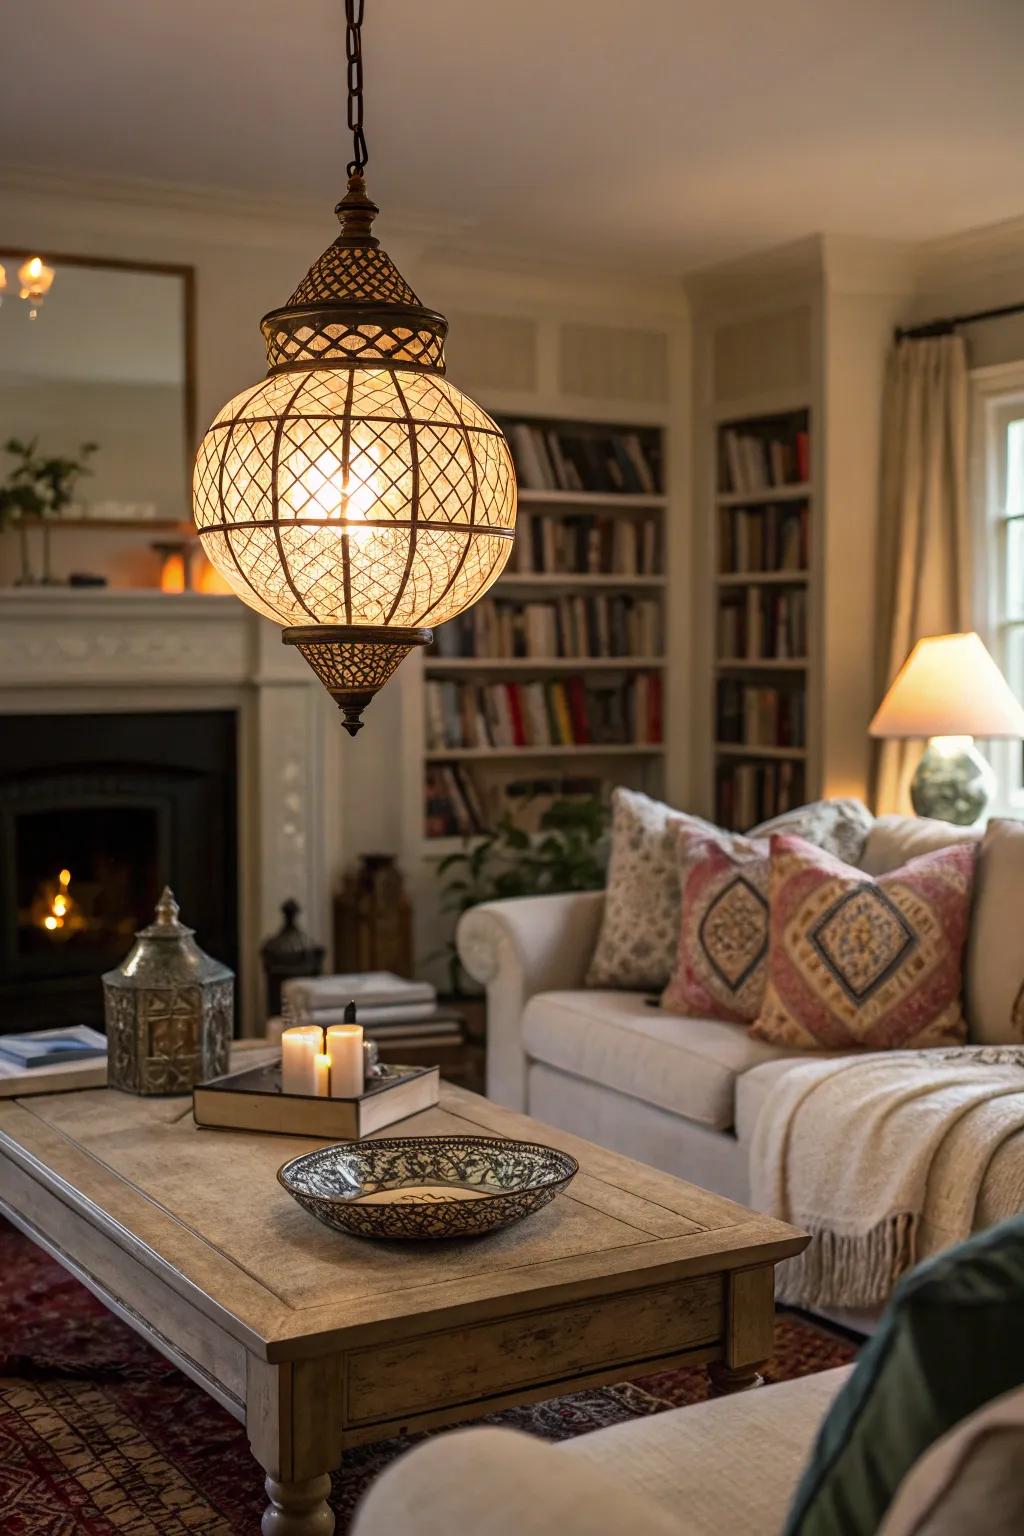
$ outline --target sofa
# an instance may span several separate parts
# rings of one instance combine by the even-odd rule
[[[602,920],[602,891],[506,900],[482,904],[463,915],[456,932],[459,956],[468,973],[486,985],[488,1004],[487,1093],[496,1101],[744,1203],[750,1200],[749,1152],[754,1128],[775,1082],[806,1055],[753,1039],[744,1026],[713,1019],[685,1018],[661,1010],[656,995],[585,987],[584,979]],[[994,1044],[1024,1041],[1024,922],[1024,825],[994,821],[987,831],[916,818],[885,815],[872,821],[859,863],[869,875],[885,874],[916,856],[960,839],[980,842],[965,966],[964,1002],[971,1040]],[[1022,1137],[1009,1139],[993,1162],[1012,1160],[1024,1167]],[[983,1190],[976,1217],[979,1227],[991,1223]]]
[[[852,1368],[848,1367],[635,1420],[550,1446],[514,1431],[487,1427],[458,1431],[428,1441],[399,1460],[372,1488],[357,1518],[352,1536],[448,1536],[457,1531],[479,1536],[727,1536],[778,1536],[822,1418]],[[976,1527],[982,1510],[987,1536],[1007,1536],[1022,1529],[1024,1498],[1016,1470],[1024,1453],[1024,1392],[1021,1388],[978,1409],[922,1454],[901,1482],[877,1536],[960,1536]]]

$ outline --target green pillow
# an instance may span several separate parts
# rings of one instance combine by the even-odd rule
[[[944,1433],[987,1402],[1024,1383],[1024,1216],[1023,1212],[918,1266],[899,1284],[877,1330],[860,1355],[854,1371],[830,1409],[796,1493],[782,1536],[874,1536],[902,1479],[921,1454]]]

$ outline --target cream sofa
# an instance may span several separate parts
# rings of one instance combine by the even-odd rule
[[[822,1418],[850,1367],[639,1419],[550,1446],[514,1431],[486,1427],[442,1435],[413,1450],[388,1470],[371,1490],[358,1515],[352,1536],[627,1536],[777,1536]],[[987,1536],[1017,1536],[1024,1527],[1024,1486],[1018,1472],[1024,1458],[1024,1392],[1021,1388],[980,1409],[929,1449],[904,1478],[877,1536],[957,1536],[982,1527]]]
[[[804,1056],[751,1039],[745,1027],[715,1020],[685,1019],[660,1011],[644,994],[584,988],[583,981],[602,919],[602,892],[510,900],[480,905],[462,916],[457,933],[459,955],[468,972],[488,987],[488,1096],[502,1103],[742,1202],[749,1203],[749,1147],[754,1126],[775,1080]],[[1024,1041],[1020,999],[1024,972],[1024,822],[992,822],[980,850],[965,973],[965,1007],[973,1040],[992,1042]],[[908,859],[957,839],[982,840],[983,832],[922,819],[889,816],[876,819],[863,850],[862,867],[875,876],[898,867]],[[1014,1137],[997,1157],[1024,1159],[1024,1147]],[[979,1205],[979,1225],[987,1224],[984,1194]]]

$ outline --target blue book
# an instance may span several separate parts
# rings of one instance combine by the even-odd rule
[[[104,1037],[84,1026],[77,1026],[66,1030],[37,1031],[19,1035],[0,1035],[0,1057],[12,1062],[25,1069],[29,1069],[102,1057],[106,1054],[107,1045]]]

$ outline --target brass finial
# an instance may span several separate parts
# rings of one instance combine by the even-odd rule
[[[342,231],[336,243],[363,248],[376,248],[380,243],[371,233],[371,226],[380,209],[367,197],[365,179],[361,173],[350,175],[346,195],[336,206],[335,211],[342,225]]]

